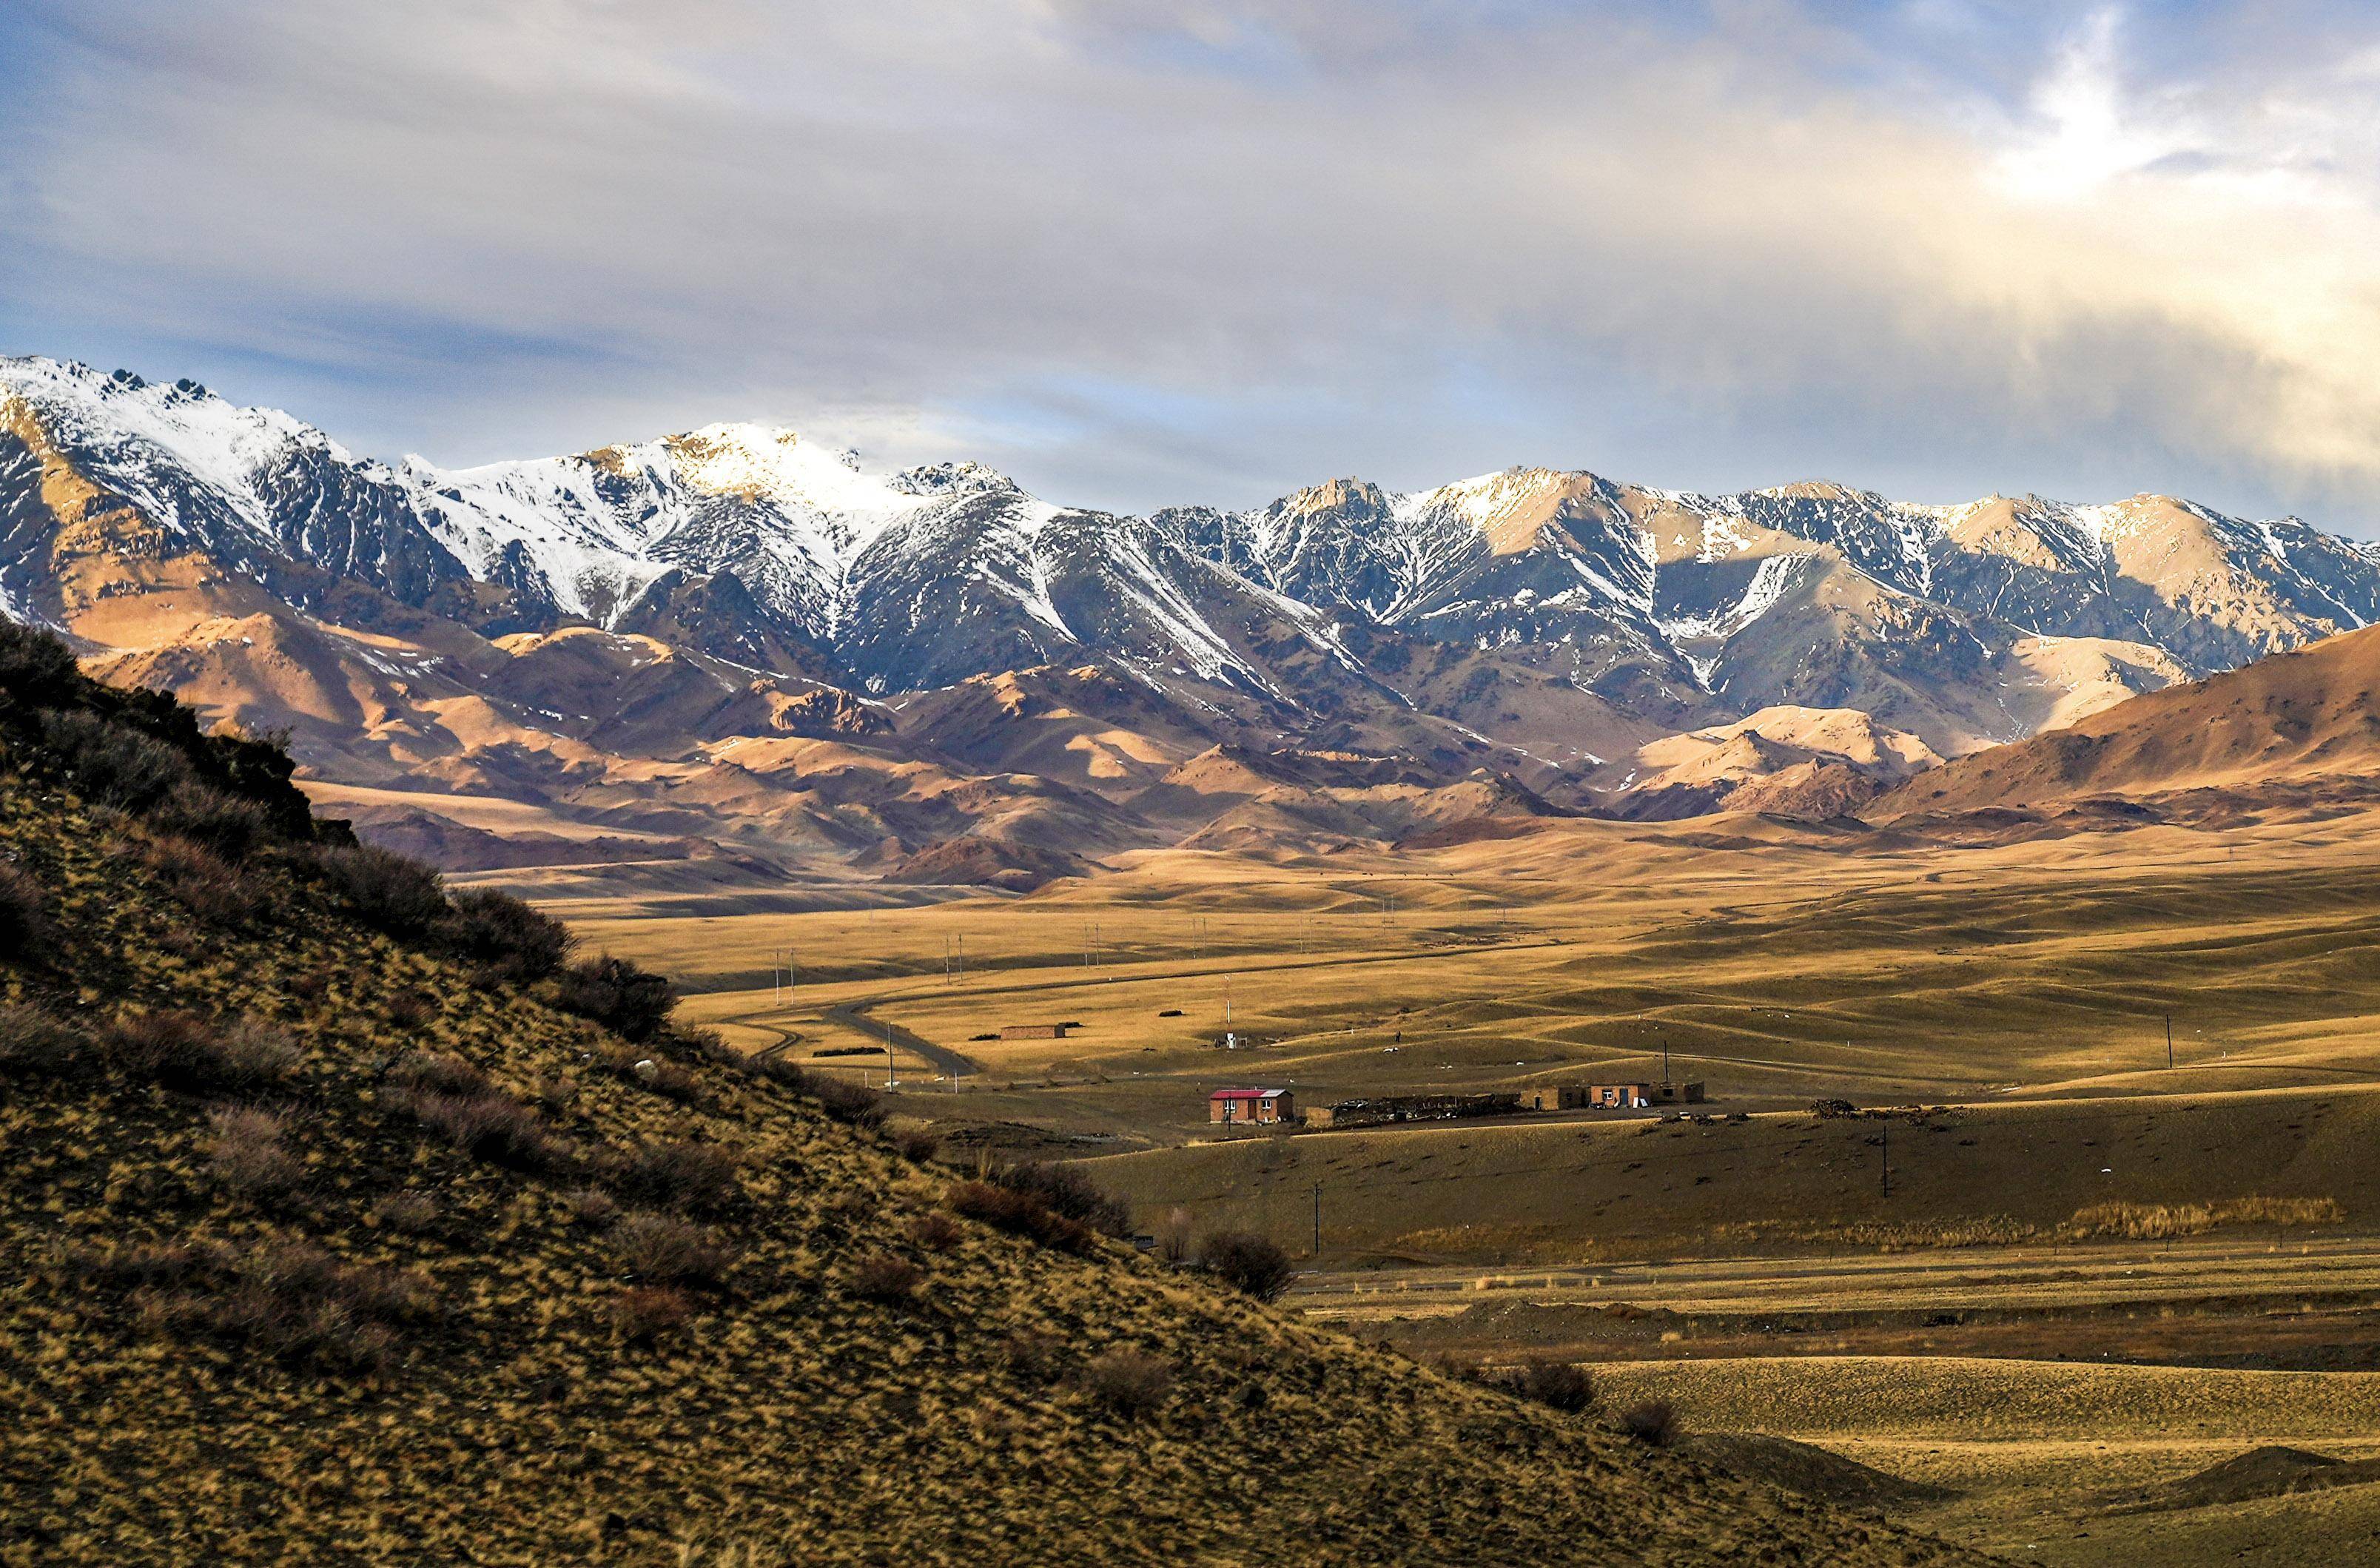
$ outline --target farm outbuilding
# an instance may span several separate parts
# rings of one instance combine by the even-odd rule
[[[1219,1088],[1209,1095],[1209,1120],[1213,1124],[1272,1124],[1295,1121],[1293,1092],[1281,1088]]]
[[[1004,1024],[999,1031],[999,1038],[1003,1040],[1047,1039],[1064,1039],[1075,1026],[1070,1023]]]
[[[1588,1105],[1589,1086],[1579,1084],[1537,1086],[1522,1091],[1520,1099],[1522,1109],[1535,1111],[1554,1111],[1578,1109]]]
[[[1599,1108],[1639,1108],[1652,1104],[1657,1087],[1640,1083],[1624,1084],[1597,1084],[1588,1086],[1586,1104]]]

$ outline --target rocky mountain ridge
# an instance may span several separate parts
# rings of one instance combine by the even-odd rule
[[[1711,496],[1629,485],[1586,472],[1522,468],[1417,492],[1335,480],[1249,511],[1179,506],[1136,517],[1057,505],[971,462],[879,474],[784,430],[733,424],[577,455],[458,469],[362,458],[288,414],[236,406],[201,387],[31,358],[0,363],[0,610],[76,635],[113,678],[162,683],[243,723],[287,728],[310,771],[326,779],[584,802],[620,760],[697,771],[731,794],[717,750],[740,737],[809,735],[965,777],[1031,775],[1127,819],[1093,836],[1127,841],[1154,830],[1129,801],[1214,746],[1402,759],[1444,788],[1484,772],[1566,808],[1600,808],[1643,776],[1633,754],[1663,735],[1725,726],[1770,709],[1852,710],[1944,757],[2024,736],[2121,699],[2380,620],[2380,552],[2290,519],[2252,523],[2165,496],[2087,507],[2030,497],[1924,507],[1828,483]],[[841,798],[799,834],[850,846],[887,836],[907,850],[967,829],[965,810],[919,831],[853,817]],[[1411,831],[1402,806],[1378,836]]]

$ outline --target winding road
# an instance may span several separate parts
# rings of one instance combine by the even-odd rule
[[[974,1076],[981,1071],[980,1064],[960,1052],[935,1044],[897,1024],[868,1017],[867,1013],[881,999],[865,998],[828,1006],[822,1016],[865,1035],[886,1039],[923,1058],[952,1078]]]

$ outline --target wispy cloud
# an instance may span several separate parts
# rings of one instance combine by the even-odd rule
[[[1122,504],[1256,498],[1330,472],[1418,483],[1525,459],[1713,488],[1824,472],[1932,497],[2028,487],[2085,494],[2169,487],[2250,510],[2301,504],[2352,527],[2380,501],[2380,128],[2371,91],[2380,32],[2355,6],[2070,12],[1944,0],[1854,7],[1737,0],[1705,8],[1478,0],[1453,6],[1332,0],[879,0],[868,6],[395,0],[370,8],[40,0],[0,21],[0,55],[24,62],[0,124],[0,179],[18,199],[0,239],[0,326],[17,348],[108,356],[295,406],[361,444],[478,460],[735,417],[784,418],[904,460],[966,446],[1051,493]]]

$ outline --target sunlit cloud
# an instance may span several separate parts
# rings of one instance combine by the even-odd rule
[[[1952,0],[1860,8],[1751,0],[1718,5],[1011,0],[639,6],[579,0],[497,7],[421,0],[362,8],[56,1],[0,22],[42,88],[0,99],[0,176],[18,199],[0,239],[0,327],[10,349],[107,357],[293,407],[368,448],[476,461],[749,416],[796,422],[892,461],[974,455],[1062,498],[1135,507],[1192,498],[1240,503],[1349,470],[1407,485],[1533,460],[1704,489],[1828,474],[1931,500],[2026,488],[2088,496],[2166,488],[2247,512],[2297,507],[2349,528],[2380,517],[2380,25],[2356,9],[2112,8],[2053,18]]]

